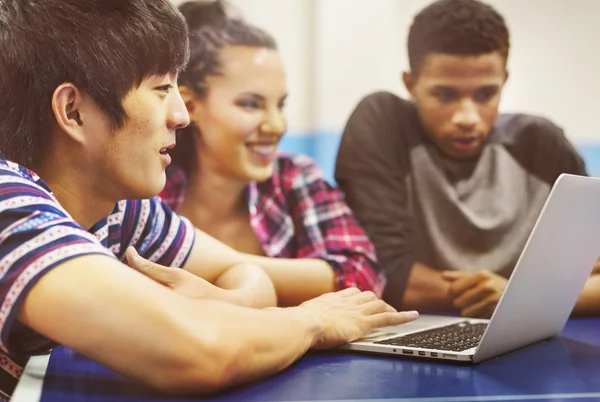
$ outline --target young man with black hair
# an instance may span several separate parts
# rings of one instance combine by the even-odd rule
[[[8,399],[29,356],[46,352],[56,344],[63,344],[127,376],[166,391],[178,393],[204,393],[255,380],[285,368],[312,347],[327,348],[355,339],[378,327],[416,319],[416,314],[399,313],[370,293],[353,288],[310,300],[297,307],[256,309],[276,303],[273,284],[259,267],[249,264],[238,253],[197,230],[186,219],[178,217],[155,196],[165,184],[165,168],[170,162],[167,149],[175,144],[175,131],[189,124],[189,117],[177,86],[177,76],[188,60],[188,32],[184,19],[168,0],[0,0],[0,154],[0,298],[0,401]],[[125,260],[148,276],[125,266]]]
[[[352,114],[345,128],[336,164],[336,178],[350,206],[374,243],[388,280],[383,298],[393,305],[430,311],[457,310],[466,316],[490,317],[554,182],[561,173],[586,175],[584,163],[559,127],[544,118],[520,114],[497,114],[501,93],[508,76],[509,32],[502,16],[490,6],[477,0],[439,0],[420,11],[410,27],[408,42],[410,69],[403,77],[411,102],[387,92],[373,93],[362,100]],[[574,311],[580,314],[600,313],[600,277],[594,276],[588,282]]]

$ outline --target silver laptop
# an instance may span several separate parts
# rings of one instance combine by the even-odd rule
[[[370,333],[367,337],[343,346],[344,349],[400,356],[441,359],[476,363],[555,336],[562,330],[595,263],[600,254],[600,179],[563,174],[556,181],[531,233],[492,317],[488,320],[426,315],[409,324],[386,328]]]

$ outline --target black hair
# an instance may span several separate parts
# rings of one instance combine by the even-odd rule
[[[118,129],[126,122],[127,116],[122,104],[123,98],[146,78],[155,75],[177,74],[187,63],[189,55],[187,25],[178,10],[167,0],[0,0],[0,86],[2,94],[0,98],[0,152],[7,158],[28,167],[41,159],[55,122],[52,110],[52,97],[55,89],[63,83],[70,82],[92,98],[111,121],[113,129]]]
[[[431,53],[438,53],[463,56],[478,55],[499,51],[507,60],[510,45],[509,32],[504,19],[496,10],[489,5],[477,0],[438,0],[426,7],[416,15],[410,28],[408,38],[408,55],[411,69],[414,74],[418,74],[427,55]]]

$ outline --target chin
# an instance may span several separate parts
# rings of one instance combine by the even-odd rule
[[[129,199],[150,199],[156,196],[161,192],[164,187],[166,183],[165,178],[163,174],[162,180],[155,180],[154,182],[150,182],[144,183],[146,185],[138,185],[142,183],[138,183],[137,187],[132,187],[132,191],[134,188],[135,190],[130,192]]]
[[[479,148],[479,149],[469,152],[455,152],[451,154],[447,153],[450,157],[454,158],[454,159],[467,161],[471,160],[476,159],[481,155],[483,148]]]
[[[269,165],[268,167],[260,168],[255,168],[248,171],[247,172],[247,177],[250,181],[259,182],[263,182],[269,179],[270,179],[273,174],[273,165]]]

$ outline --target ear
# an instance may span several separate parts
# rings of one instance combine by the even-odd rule
[[[81,143],[83,142],[85,137],[83,131],[83,122],[81,110],[83,100],[81,91],[76,86],[71,83],[64,83],[55,89],[52,99],[52,109],[57,123],[60,129],[75,141]]]
[[[402,77],[405,86],[410,95],[415,100],[415,96],[414,92],[417,79],[417,77],[411,72],[403,72]]]
[[[504,82],[503,80],[503,85],[505,85],[509,77],[509,72],[507,69],[505,72]]]
[[[184,85],[179,85],[179,91],[187,109],[190,116],[198,106],[199,98],[198,94],[194,91],[188,87]]]

